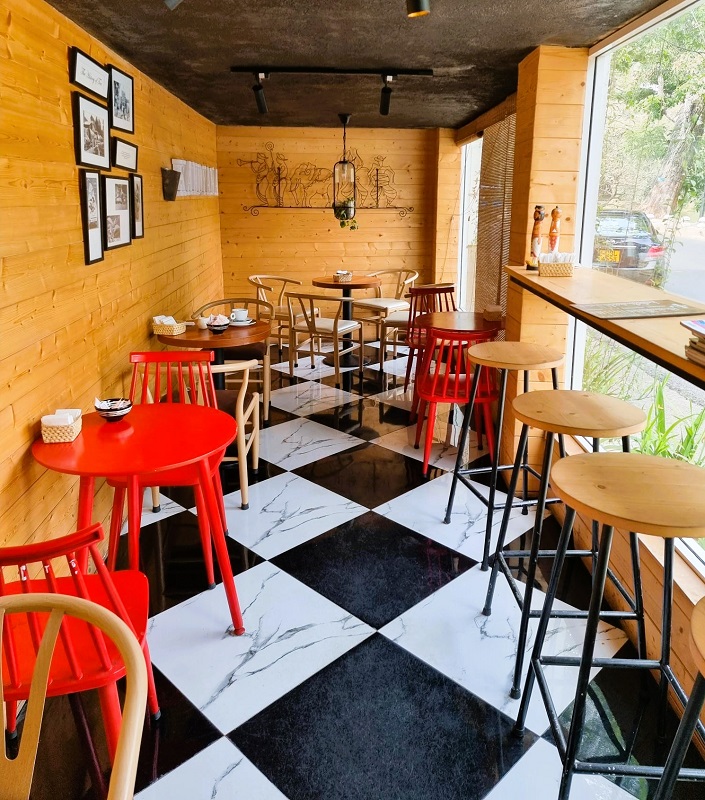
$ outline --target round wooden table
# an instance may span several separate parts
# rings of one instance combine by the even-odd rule
[[[193,464],[198,468],[198,482],[203,494],[211,526],[211,532],[235,631],[239,633],[244,631],[212,476],[213,459],[222,459],[226,448],[237,436],[237,424],[231,416],[217,409],[193,404],[136,404],[125,417],[115,422],[108,422],[94,412],[83,416],[82,431],[73,442],[45,444],[40,438],[32,445],[32,454],[40,464],[57,472],[80,476],[77,529],[91,525],[95,478],[119,478],[127,480],[128,516],[128,537],[130,569],[139,569],[138,549],[142,501],[140,477]]]
[[[460,311],[450,311],[448,312],[431,312],[419,315],[414,322],[420,327],[468,333],[489,331],[498,331],[501,326],[501,321],[486,321],[481,313]]]
[[[214,353],[214,365],[221,365],[225,362],[223,350],[265,341],[271,335],[271,323],[267,320],[258,320],[249,325],[231,325],[224,333],[216,334],[207,329],[202,330],[194,326],[189,326],[183,334],[159,334],[157,338],[163,344],[180,348],[212,349]],[[217,373],[214,377],[214,384],[216,389],[225,389],[225,376]]]

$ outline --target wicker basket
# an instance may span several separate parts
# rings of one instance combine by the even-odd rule
[[[152,323],[153,333],[156,335],[176,335],[184,333],[187,327],[185,322],[179,322],[174,325],[168,325]]]
[[[44,443],[64,443],[74,441],[82,429],[82,417],[78,417],[71,425],[47,426],[42,423],[41,428],[41,433]]]
[[[337,273],[333,275],[334,281],[340,283],[346,283],[351,282],[353,276],[353,272],[347,272],[345,273]]]
[[[539,261],[538,268],[538,274],[542,277],[569,277],[573,275],[574,266],[572,262],[564,262],[546,263]]]

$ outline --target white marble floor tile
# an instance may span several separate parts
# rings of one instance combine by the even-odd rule
[[[160,493],[160,511],[156,513],[152,511],[152,502],[151,489],[144,489],[141,522],[141,527],[149,525],[162,520],[186,510],[183,507],[166,496]],[[127,533],[127,520],[125,520],[121,529],[121,535]],[[125,502],[123,513],[126,514],[127,506]]]
[[[520,620],[520,612],[504,577],[498,576],[491,617],[482,615],[490,572],[481,572],[479,565],[450,583],[383,628],[380,632],[515,720],[521,701],[509,698],[515,661]],[[553,655],[580,655],[584,636],[585,620],[552,619],[543,652]],[[560,714],[574,699],[578,668],[566,667],[550,667],[545,670],[555,706]],[[596,657],[611,657],[627,641],[624,632],[601,622],[597,640]],[[540,693],[537,686],[532,696],[526,723],[530,730],[541,735],[549,726]],[[538,620],[531,620],[527,648],[527,655],[533,645]],[[545,595],[536,590],[532,597],[532,607],[541,608]],[[555,607],[559,609],[570,609],[567,604],[557,601]],[[528,669],[528,654],[524,664],[524,675]]]
[[[382,370],[385,374],[403,377],[407,374],[406,373],[408,358],[405,356],[394,359],[389,359],[385,361]],[[379,362],[375,361],[370,363],[367,367],[368,369],[379,372],[380,368]],[[411,378],[415,377],[416,365],[416,360],[415,358],[411,373]]]
[[[407,355],[409,351],[409,347],[402,345],[397,345],[397,355]],[[366,346],[378,349],[381,347],[381,342],[379,340],[371,342],[366,342]],[[393,345],[388,344],[386,349],[388,353],[392,353],[394,349]]]
[[[457,488],[450,524],[446,525],[443,520],[447,506],[452,479],[452,473],[447,473],[374,509],[378,513],[438,542],[454,549],[476,560],[481,560],[484,544],[487,508],[472,492],[459,482]],[[528,515],[522,515],[520,508],[512,510],[506,541],[510,542],[519,535],[532,528],[535,511],[530,507]],[[504,509],[494,511],[492,529],[491,550],[495,548]],[[506,498],[504,493],[496,491],[495,504],[503,504]],[[490,489],[480,484],[474,484],[486,498]]]
[[[413,398],[413,384],[405,391],[402,384],[374,395],[369,398],[378,402],[401,408],[407,410],[411,409]]]
[[[271,392],[271,403],[276,407],[297,415],[302,416],[315,413],[359,399],[359,395],[350,393],[315,381],[309,381],[281,388]]]
[[[226,738],[221,738],[205,749],[136,795],[136,800],[230,800],[234,798],[250,798],[254,800],[286,800],[285,796]]]
[[[554,745],[540,738],[483,800],[553,800],[558,794],[561,772],[561,764],[558,752]],[[633,800],[633,796],[601,776],[585,775],[576,775],[573,779],[569,796],[570,800]]]
[[[223,733],[231,731],[373,633],[373,629],[268,562],[264,562],[235,577],[246,630],[242,636],[230,636],[225,632],[231,622],[222,584],[159,614],[150,621],[148,639],[153,663]]]
[[[263,429],[260,433],[260,457],[289,471],[363,443],[362,440],[307,419],[301,418]]]
[[[315,367],[311,368],[310,358],[301,354],[298,360],[298,366],[294,368],[294,376],[308,380],[315,381],[335,374],[334,367],[323,364],[325,356],[315,356],[314,361]],[[289,363],[287,361],[272,365],[272,369],[288,374],[289,372]],[[341,367],[341,372],[351,371],[355,367],[345,368]]]
[[[287,472],[250,486],[249,493],[250,508],[243,512],[241,506],[240,490],[226,496],[225,503],[229,535],[262,557],[269,559],[366,512],[366,508],[292,473]]]

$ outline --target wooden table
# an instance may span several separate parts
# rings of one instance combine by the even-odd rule
[[[214,353],[214,365],[220,365],[224,363],[224,350],[231,348],[263,342],[271,335],[271,324],[269,320],[258,320],[249,325],[236,326],[232,325],[223,333],[215,334],[208,329],[202,330],[190,325],[183,334],[160,334],[157,338],[163,344],[180,348],[212,349]],[[216,389],[225,389],[225,376],[217,373],[214,377],[214,384]]]
[[[421,327],[466,333],[499,331],[502,321],[486,321],[481,313],[460,311],[450,311],[448,312],[431,312],[419,315],[415,320],[415,324]]]
[[[42,465],[57,472],[80,476],[77,529],[83,529],[92,523],[95,477],[127,479],[128,515],[128,546],[131,569],[139,569],[139,538],[142,502],[141,477],[193,464],[198,466],[199,481],[211,524],[211,532],[235,631],[241,634],[244,630],[220,516],[219,504],[212,478],[212,459],[222,459],[226,448],[236,438],[237,426],[232,416],[213,408],[190,404],[167,403],[163,404],[138,404],[121,420],[110,423],[94,412],[83,416],[82,431],[73,442],[50,444],[37,440],[32,447],[33,456]]]

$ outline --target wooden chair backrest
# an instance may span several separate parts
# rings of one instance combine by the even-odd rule
[[[333,330],[336,330],[345,302],[352,302],[352,298],[345,298],[317,293],[295,292],[287,292],[285,296],[288,302],[289,314],[289,324],[293,327],[303,319],[310,333],[315,333],[317,314],[317,304],[326,303],[334,308],[334,313],[325,313],[325,318],[334,320]]]
[[[130,354],[130,362],[134,365],[129,398],[135,403],[169,402],[190,403],[212,407],[217,407],[211,367],[214,351],[191,351],[162,351],[134,352]]]
[[[269,319],[273,319],[273,304],[265,299],[238,296],[238,297],[225,298],[210,302],[201,307],[192,314],[193,319],[213,313],[223,313],[228,317],[233,307],[246,308],[250,317],[258,320],[262,318]]]
[[[267,302],[267,292],[272,292],[276,290],[278,292],[276,301],[270,300],[274,305],[279,306],[286,305],[284,295],[287,289],[287,285],[302,285],[303,281],[286,277],[261,274],[259,275],[252,275],[248,277],[248,282],[256,288],[258,300]]]
[[[0,796],[5,800],[29,800],[52,659],[57,640],[67,627],[62,623],[67,616],[88,623],[100,637],[108,637],[120,654],[124,664],[127,681],[121,728],[108,793],[108,800],[129,800],[133,795],[147,694],[147,674],[144,656],[133,632],[120,618],[107,609],[86,599],[50,593],[34,593],[0,598],[0,629],[4,650],[10,620],[16,615],[24,614],[39,627],[37,615],[49,613],[37,647],[37,653],[24,723],[17,757],[10,761],[3,746],[0,756]],[[0,660],[0,704],[5,708],[3,688],[3,662]]]
[[[417,271],[407,268],[390,268],[370,273],[370,277],[377,277],[394,276],[394,287],[392,295],[395,299],[400,299],[406,289],[413,287],[414,282],[418,279],[419,275]],[[389,292],[381,286],[376,288],[376,297],[390,296]]]

